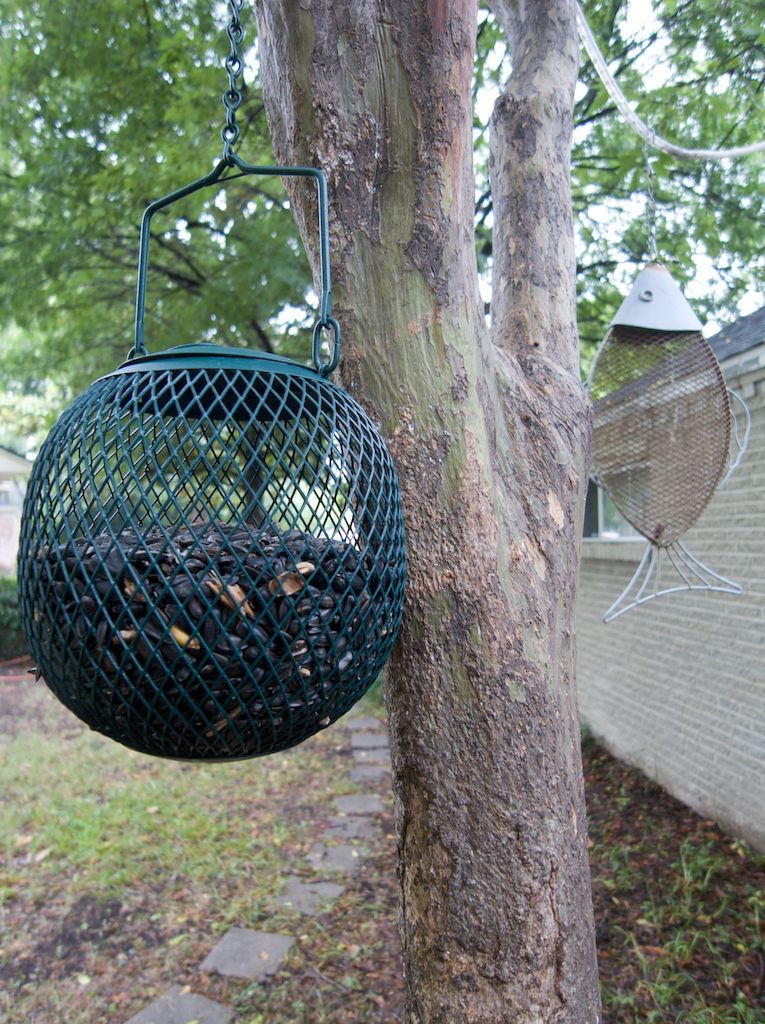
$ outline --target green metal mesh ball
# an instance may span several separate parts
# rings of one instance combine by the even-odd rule
[[[401,621],[406,574],[404,530],[400,495],[391,457],[369,417],[347,393],[312,370],[286,360],[212,346],[186,346],[158,356],[134,359],[92,385],[60,418],[38,454],[27,493],[19,557],[21,619],[31,652],[48,686],[65,705],[92,728],[132,748],[153,755],[184,759],[229,760],[265,754],[295,745],[343,715],[372,684],[388,658]]]

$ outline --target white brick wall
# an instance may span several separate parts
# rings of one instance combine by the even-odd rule
[[[21,510],[10,506],[0,507],[0,575],[15,574],[19,541]]]
[[[743,596],[683,593],[660,598],[604,625],[600,618],[629,579],[644,548],[643,542],[584,541],[577,616],[579,697],[582,717],[613,754],[640,768],[697,811],[761,849],[765,849],[765,374],[761,369],[730,381],[747,399],[753,419],[750,446],[742,464],[684,539],[689,550],[712,568],[745,586]]]

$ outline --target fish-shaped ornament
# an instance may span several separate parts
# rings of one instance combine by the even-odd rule
[[[728,468],[732,426],[729,395],[719,363],[702,333],[702,325],[667,269],[652,262],[641,271],[614,318],[594,360],[588,384],[593,407],[593,471],[598,483],[605,489],[624,518],[650,542],[633,580],[603,617],[605,622],[652,598],[680,590],[710,589],[740,594],[741,587],[704,566],[678,540],[699,519]],[[659,588],[659,554],[664,552],[674,580]]]

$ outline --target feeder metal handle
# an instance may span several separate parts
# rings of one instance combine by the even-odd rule
[[[331,283],[329,253],[328,208],[326,177],[321,169],[301,166],[262,166],[246,164],[236,153],[230,153],[227,158],[222,159],[209,174],[153,202],[146,207],[141,219],[135,325],[135,342],[128,359],[149,354],[144,339],[144,322],[151,219],[156,212],[191,194],[216,182],[247,175],[268,175],[288,177],[304,176],[315,178],[318,188],[318,212],[320,245],[321,295],[319,316],[313,328],[312,341],[312,354],[315,367],[321,376],[329,376],[340,362],[341,334],[339,323],[331,314]],[[331,329],[333,344],[329,361],[321,361],[321,333]],[[237,167],[240,173],[223,178],[223,174],[227,167]]]

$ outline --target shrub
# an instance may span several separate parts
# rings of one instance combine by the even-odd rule
[[[17,586],[15,578],[0,578],[0,659],[20,657],[26,653],[26,647],[21,628],[17,595]]]

